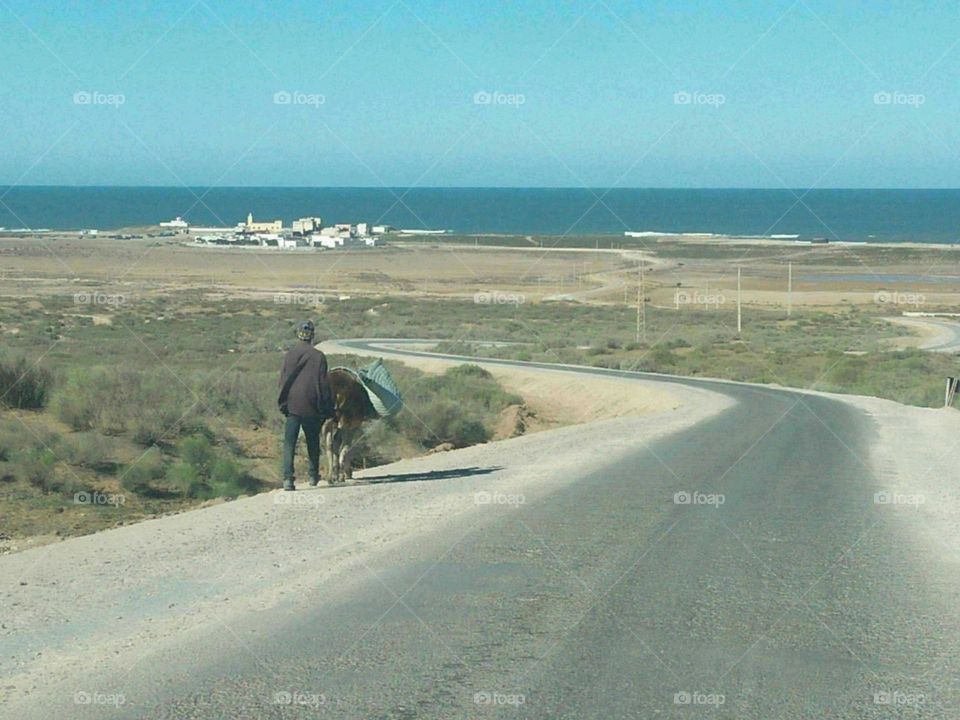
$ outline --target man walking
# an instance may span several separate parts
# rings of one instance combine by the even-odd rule
[[[280,380],[279,407],[285,418],[283,445],[283,489],[290,491],[295,490],[294,457],[301,428],[306,441],[309,459],[309,484],[315,487],[319,480],[320,434],[323,422],[334,415],[333,400],[328,378],[328,370],[326,356],[313,346],[315,328],[312,321],[304,321],[297,326],[297,337],[299,342],[288,351],[284,359]]]

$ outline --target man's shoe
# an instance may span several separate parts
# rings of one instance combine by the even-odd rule
[[[312,487],[317,487],[317,486],[319,482],[319,477],[314,477],[309,479],[309,486]]]
[[[286,491],[293,491],[297,488],[295,488],[294,479],[286,479],[283,483],[283,489]]]

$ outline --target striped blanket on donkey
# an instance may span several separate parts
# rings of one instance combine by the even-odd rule
[[[403,403],[402,394],[380,358],[358,370],[342,367],[333,368],[328,375],[334,399],[335,416],[324,423],[322,432],[327,463],[327,481],[332,484],[352,478],[351,454],[356,445],[363,422],[394,415],[402,409]]]

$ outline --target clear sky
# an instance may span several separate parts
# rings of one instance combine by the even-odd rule
[[[702,187],[960,187],[960,6],[956,2],[781,0],[755,2],[583,0],[365,0],[333,1],[153,0],[95,1],[0,0],[0,184],[175,185]]]

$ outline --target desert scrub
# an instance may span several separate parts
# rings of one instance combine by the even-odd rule
[[[396,417],[388,420],[388,425],[422,449],[428,449],[448,442],[457,448],[488,441],[492,435],[492,429],[501,411],[510,405],[523,403],[519,396],[506,392],[488,372],[476,365],[466,364],[451,368],[439,376],[424,376],[412,382],[404,383],[397,379],[404,392],[405,410]]]
[[[46,369],[28,361],[24,356],[6,355],[0,358],[0,406],[18,409],[41,409],[46,405],[53,383],[52,374]]]
[[[58,457],[68,464],[85,468],[100,472],[110,472],[113,468],[112,461],[116,451],[116,444],[112,438],[106,437],[93,432],[84,432],[66,436],[57,444],[54,450]]]
[[[142,497],[157,498],[169,497],[174,494],[162,482],[167,470],[167,463],[161,450],[157,447],[151,447],[140,457],[123,469],[120,475],[121,486],[126,490]]]
[[[259,490],[259,483],[245,473],[239,462],[216,449],[207,437],[201,435],[185,438],[179,443],[177,449],[179,460],[167,469],[166,484],[186,497],[204,499],[216,497],[236,497],[242,494],[251,494]]]

